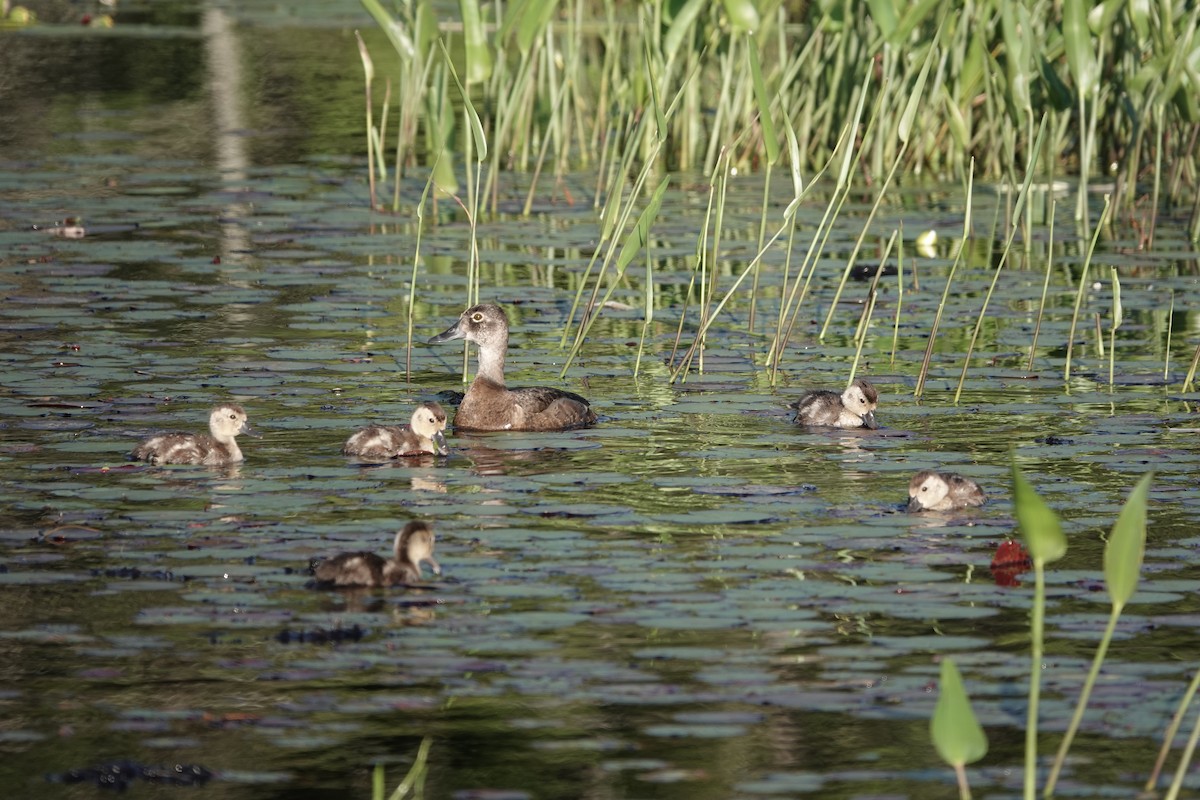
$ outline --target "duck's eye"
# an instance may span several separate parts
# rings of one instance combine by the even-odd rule
[[[232,420],[236,420],[238,415],[230,413],[230,419]]]
[[[477,312],[471,316],[471,320],[477,323],[483,321],[483,316],[481,312]]]

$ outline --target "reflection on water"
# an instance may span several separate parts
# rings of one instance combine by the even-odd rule
[[[81,790],[42,777],[116,761],[198,764],[217,773],[222,797],[366,795],[372,762],[403,763],[430,734],[430,794],[495,791],[534,797],[860,796],[872,792],[924,798],[954,791],[926,738],[938,657],[955,654],[996,747],[976,780],[992,792],[1015,792],[1029,589],[983,578],[1012,529],[1007,470],[1011,451],[1066,522],[1072,550],[1053,573],[1044,720],[1061,729],[1105,616],[1098,604],[1102,539],[1137,476],[1155,469],[1146,585],[1114,645],[1105,701],[1122,726],[1088,716],[1075,779],[1079,793],[1137,786],[1193,665],[1175,660],[1194,636],[1196,497],[1195,394],[1178,391],[1198,327],[1197,265],[1170,224],[1123,282],[1115,391],[1089,331],[1066,395],[1060,380],[1083,243],[1060,232],[1049,303],[1030,370],[1028,349],[1044,274],[1044,240],[1001,282],[958,408],[950,400],[981,298],[993,275],[996,245],[980,235],[959,267],[922,404],[910,400],[954,242],[915,263],[920,288],[885,277],[859,369],[882,391],[881,431],[814,431],[791,425],[786,406],[806,386],[837,386],[848,375],[865,286],[852,282],[828,338],[815,340],[861,220],[850,218],[816,275],[776,392],[765,378],[766,339],[745,333],[749,303],[735,298],[710,330],[704,373],[674,387],[665,378],[692,266],[677,255],[655,265],[656,314],[637,381],[631,376],[642,325],[642,273],[626,275],[562,386],[586,392],[604,418],[595,428],[561,434],[449,436],[450,453],[363,467],[339,454],[347,433],[374,419],[406,419],[414,401],[462,387],[458,356],[417,345],[404,378],[414,220],[377,220],[366,213],[361,168],[339,160],[357,152],[360,92],[357,53],[342,31],[230,27],[214,10],[130,48],[128,39],[43,34],[6,39],[0,58],[28,77],[21,86],[0,78],[0,292],[0,473],[7,525],[0,527],[0,667],[5,675],[4,795],[66,798]],[[508,368],[515,386],[557,381],[562,326],[594,245],[596,212],[582,203],[528,219],[501,218],[482,227],[486,298],[507,305],[514,325]],[[377,549],[383,535],[418,517],[435,521],[445,576],[402,591],[314,591],[305,564],[336,549]],[[128,467],[123,458],[144,432],[171,427],[233,396],[267,435],[247,445],[245,463],[220,469]],[[415,333],[427,338],[462,308],[468,226],[443,202],[416,288]],[[911,474],[934,467],[963,471],[996,500],[972,515],[920,516],[898,513]],[[703,223],[705,192],[666,196],[662,251],[691,254]],[[752,177],[731,182],[725,242],[755,242],[762,186]],[[959,192],[904,195],[905,230],[918,230],[932,202],[954,209]],[[779,253],[764,265],[757,310],[769,320],[783,293]],[[88,236],[67,240],[30,229],[72,215],[86,220]],[[1088,320],[1111,307],[1103,281],[1084,295]],[[718,286],[728,286],[741,267],[732,257],[716,263]]]

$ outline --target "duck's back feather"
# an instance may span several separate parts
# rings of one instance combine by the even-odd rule
[[[169,464],[199,464],[216,465],[225,464],[241,460],[241,453],[205,434],[170,433],[153,437],[139,444],[132,452],[131,459],[145,461],[154,465]]]

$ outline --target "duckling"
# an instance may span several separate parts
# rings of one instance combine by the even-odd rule
[[[829,390],[811,390],[790,406],[797,409],[795,423],[804,425],[878,429],[874,413],[878,403],[878,392],[867,380],[859,378],[853,381],[841,395]]]
[[[404,426],[371,425],[354,433],[343,446],[342,454],[367,460],[380,462],[399,457],[427,454],[446,455],[448,451],[443,433],[447,423],[447,416],[441,405],[435,402],[426,402],[419,405],[413,413],[409,424]]]
[[[509,390],[505,387],[504,362],[507,349],[509,328],[507,316],[499,306],[492,304],[479,304],[467,309],[453,326],[429,339],[428,343],[438,343],[456,339],[465,339],[478,345],[479,371],[464,397],[455,417],[455,429],[490,431],[503,430],[542,431],[568,430],[593,424],[598,419],[586,399],[574,393],[550,387],[534,387]]]
[[[983,490],[975,481],[955,473],[941,473],[930,470],[923,470],[914,475],[910,481],[908,492],[909,500],[907,507],[907,512],[916,512],[928,510],[937,511],[947,511],[982,506],[986,501],[986,496]]]
[[[319,584],[338,586],[360,586],[379,587],[419,581],[421,577],[421,562],[428,562],[434,574],[441,575],[441,567],[433,557],[434,535],[428,524],[422,521],[410,521],[394,538],[394,558],[386,559],[372,552],[342,553],[320,561],[313,568],[313,575]]]
[[[209,434],[168,433],[150,438],[138,445],[131,453],[131,460],[142,460],[154,465],[173,464],[200,464],[213,466],[237,463],[243,460],[243,454],[236,442],[236,436],[243,433],[252,436],[259,436],[250,427],[246,412],[241,406],[233,404],[221,404],[212,409],[209,418]]]

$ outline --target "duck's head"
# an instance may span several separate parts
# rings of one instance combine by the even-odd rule
[[[420,436],[431,439],[435,446],[437,455],[446,455],[448,451],[443,433],[447,424],[447,416],[443,408],[438,403],[430,401],[420,404],[413,413],[409,423],[412,431]]]
[[[434,534],[428,524],[422,521],[411,521],[397,534],[395,542],[395,556],[398,561],[407,562],[413,565],[419,576],[422,561],[429,563],[434,574],[441,575],[441,567],[433,557],[434,543]]]
[[[910,481],[908,492],[910,496],[906,511],[917,512],[931,508],[943,500],[949,493],[949,485],[939,473],[929,470],[923,470],[914,475]]]
[[[257,433],[253,431],[248,422],[248,416],[245,411],[240,405],[232,404],[222,404],[213,408],[210,414],[209,423],[210,432],[215,439],[222,440],[227,440],[242,434],[258,437]]]
[[[874,413],[878,403],[878,392],[869,382],[860,378],[853,381],[841,396],[844,407],[861,418],[865,427],[872,429],[878,428]]]
[[[441,333],[429,339],[427,343],[439,343],[456,339],[465,339],[483,347],[507,343],[509,326],[507,317],[503,309],[494,304],[479,304],[465,310],[454,325]]]

